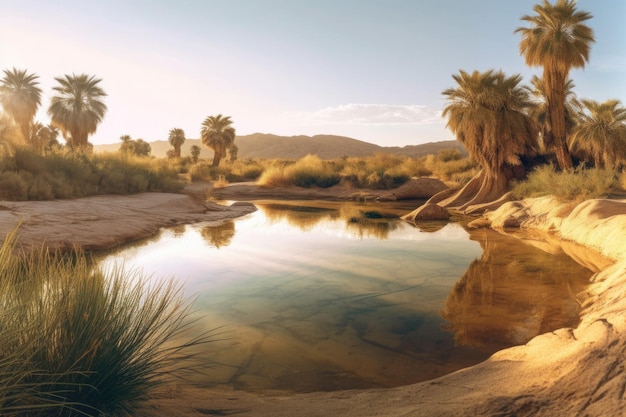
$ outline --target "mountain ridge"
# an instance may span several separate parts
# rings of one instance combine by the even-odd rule
[[[343,136],[333,135],[320,135],[308,136],[304,135],[290,136],[285,136],[263,133],[256,133],[248,135],[236,136],[235,143],[238,148],[238,158],[281,159],[299,159],[309,154],[314,154],[323,159],[334,159],[342,157],[360,157],[371,156],[377,153],[386,153],[416,157],[420,157],[429,154],[435,154],[443,149],[456,149],[466,155],[466,152],[462,144],[454,140],[434,142],[416,145],[396,146],[386,147]],[[207,158],[212,157],[213,151],[202,145],[200,139],[187,139],[181,148],[182,156],[190,155],[191,145],[198,145],[201,149],[200,158]],[[150,143],[152,150],[151,155],[158,157],[165,157],[168,150],[173,149],[167,140],[157,140]],[[118,150],[122,142],[113,144],[94,145],[94,152],[114,152]]]

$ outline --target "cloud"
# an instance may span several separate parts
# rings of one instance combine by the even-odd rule
[[[592,59],[590,64],[598,70],[605,72],[624,72],[626,69],[626,56],[612,54],[614,55],[606,55],[599,57],[596,59]]]
[[[294,114],[293,118],[298,121],[309,123],[337,124],[356,125],[418,125],[442,123],[441,114],[441,110],[419,105],[398,105],[376,104],[348,104],[334,107],[325,108],[314,112],[303,112]]]

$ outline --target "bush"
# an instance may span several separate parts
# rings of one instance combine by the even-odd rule
[[[84,254],[51,255],[43,251],[20,256],[14,254],[15,232],[5,240],[0,250],[0,291],[3,297],[0,306],[0,407],[3,413],[36,416],[101,416],[130,415],[152,390],[172,376],[180,376],[189,364],[185,359],[198,357],[199,347],[209,342],[207,333],[192,338],[184,335],[190,328],[190,303],[181,297],[182,289],[171,281],[151,282],[139,274],[116,267],[106,271],[94,269]]]
[[[285,175],[289,178],[294,185],[307,188],[312,186],[316,186],[324,188],[330,187],[339,183],[340,177],[338,173],[334,170],[332,165],[328,161],[324,161],[314,155],[307,155],[294,164],[285,169]]]
[[[531,172],[525,181],[515,183],[512,192],[517,198],[530,197],[536,197],[546,195],[552,195],[565,200],[581,201],[594,198],[603,198],[621,189],[619,181],[620,174],[616,170],[604,169],[587,169],[580,167],[570,172],[556,172],[552,165],[544,165]]]
[[[176,171],[170,168],[166,161],[115,154],[95,154],[73,153],[61,150],[42,155],[28,148],[17,147],[13,155],[0,156],[0,172],[1,198],[13,200],[46,200],[58,198],[70,198],[101,194],[125,194],[152,191],[177,191],[182,187]]]
[[[257,183],[262,186],[271,187],[285,187],[293,184],[292,179],[288,177],[285,171],[285,167],[274,166],[266,169],[260,177]]]

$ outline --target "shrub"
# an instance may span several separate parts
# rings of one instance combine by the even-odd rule
[[[339,183],[340,177],[329,162],[323,161],[318,157],[314,155],[308,155],[285,169],[285,175],[289,178],[294,185],[301,187],[307,187],[316,186],[324,188],[330,187]]]
[[[519,198],[552,195],[565,200],[580,201],[593,198],[602,198],[620,189],[618,171],[607,169],[587,169],[580,167],[570,172],[556,172],[552,165],[544,165],[531,172],[525,181],[515,183],[512,190],[514,195]]]
[[[65,256],[48,254],[44,251],[18,256],[14,254],[15,232],[5,240],[0,252],[0,287],[3,297],[0,310],[0,408],[5,414],[36,415],[73,416],[130,415],[152,390],[172,376],[180,375],[189,363],[184,360],[198,357],[197,348],[209,342],[208,333],[195,337],[184,336],[192,324],[190,318],[190,302],[183,299],[181,288],[170,281],[152,282],[139,274],[116,267],[106,270],[94,269],[83,253],[73,253]]]
[[[182,187],[176,171],[169,167],[165,161],[117,154],[97,154],[73,153],[61,150],[42,155],[29,148],[17,147],[13,155],[0,156],[0,184],[5,185],[0,192],[1,198],[15,200],[45,200],[57,198],[70,198],[101,194],[124,194],[151,191],[177,191]]]
[[[284,167],[277,166],[273,166],[266,169],[260,177],[257,182],[259,185],[269,187],[283,187],[288,186],[293,184],[291,179],[286,174]]]

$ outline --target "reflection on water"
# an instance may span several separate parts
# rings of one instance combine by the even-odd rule
[[[534,261],[551,263],[551,258],[526,257],[525,249],[508,255],[509,245],[485,243],[494,239],[474,234],[471,238],[459,224],[432,224],[427,233],[389,216],[402,214],[393,206],[311,202],[301,203],[263,202],[259,211],[238,220],[217,224],[200,224],[165,231],[147,244],[127,248],[109,256],[104,263],[123,261],[130,266],[138,266],[158,277],[175,276],[184,281],[186,294],[197,295],[196,307],[202,312],[206,329],[222,326],[224,340],[212,344],[210,354],[220,365],[200,383],[208,385],[223,384],[246,390],[280,389],[299,392],[403,385],[433,378],[483,360],[497,347],[516,341],[510,335],[531,333],[577,321],[577,311],[563,299],[562,316],[552,316],[557,307],[547,307],[538,302],[562,297],[564,281],[534,278],[545,265],[534,265]],[[502,296],[542,293],[538,299],[506,302],[518,309],[498,308]],[[499,289],[499,275],[515,282],[507,291]],[[503,265],[503,273],[486,262],[494,258]],[[572,281],[571,295],[588,274]],[[492,280],[474,281],[483,269]],[[504,267],[504,258],[519,265]],[[491,329],[486,339],[478,328]],[[525,321],[520,319],[531,310],[533,317]],[[490,308],[499,313],[495,317],[484,312]],[[568,269],[567,275],[579,273]]]
[[[520,240],[489,230],[472,231],[471,238],[480,242],[483,252],[481,257],[473,261],[447,297],[442,315],[450,324],[446,327],[454,332],[457,343],[494,350],[513,345],[523,344],[536,335],[562,327],[577,326],[580,308],[575,296],[585,288],[592,273],[569,258],[562,250],[553,254],[549,254],[530,245],[520,244]]]

